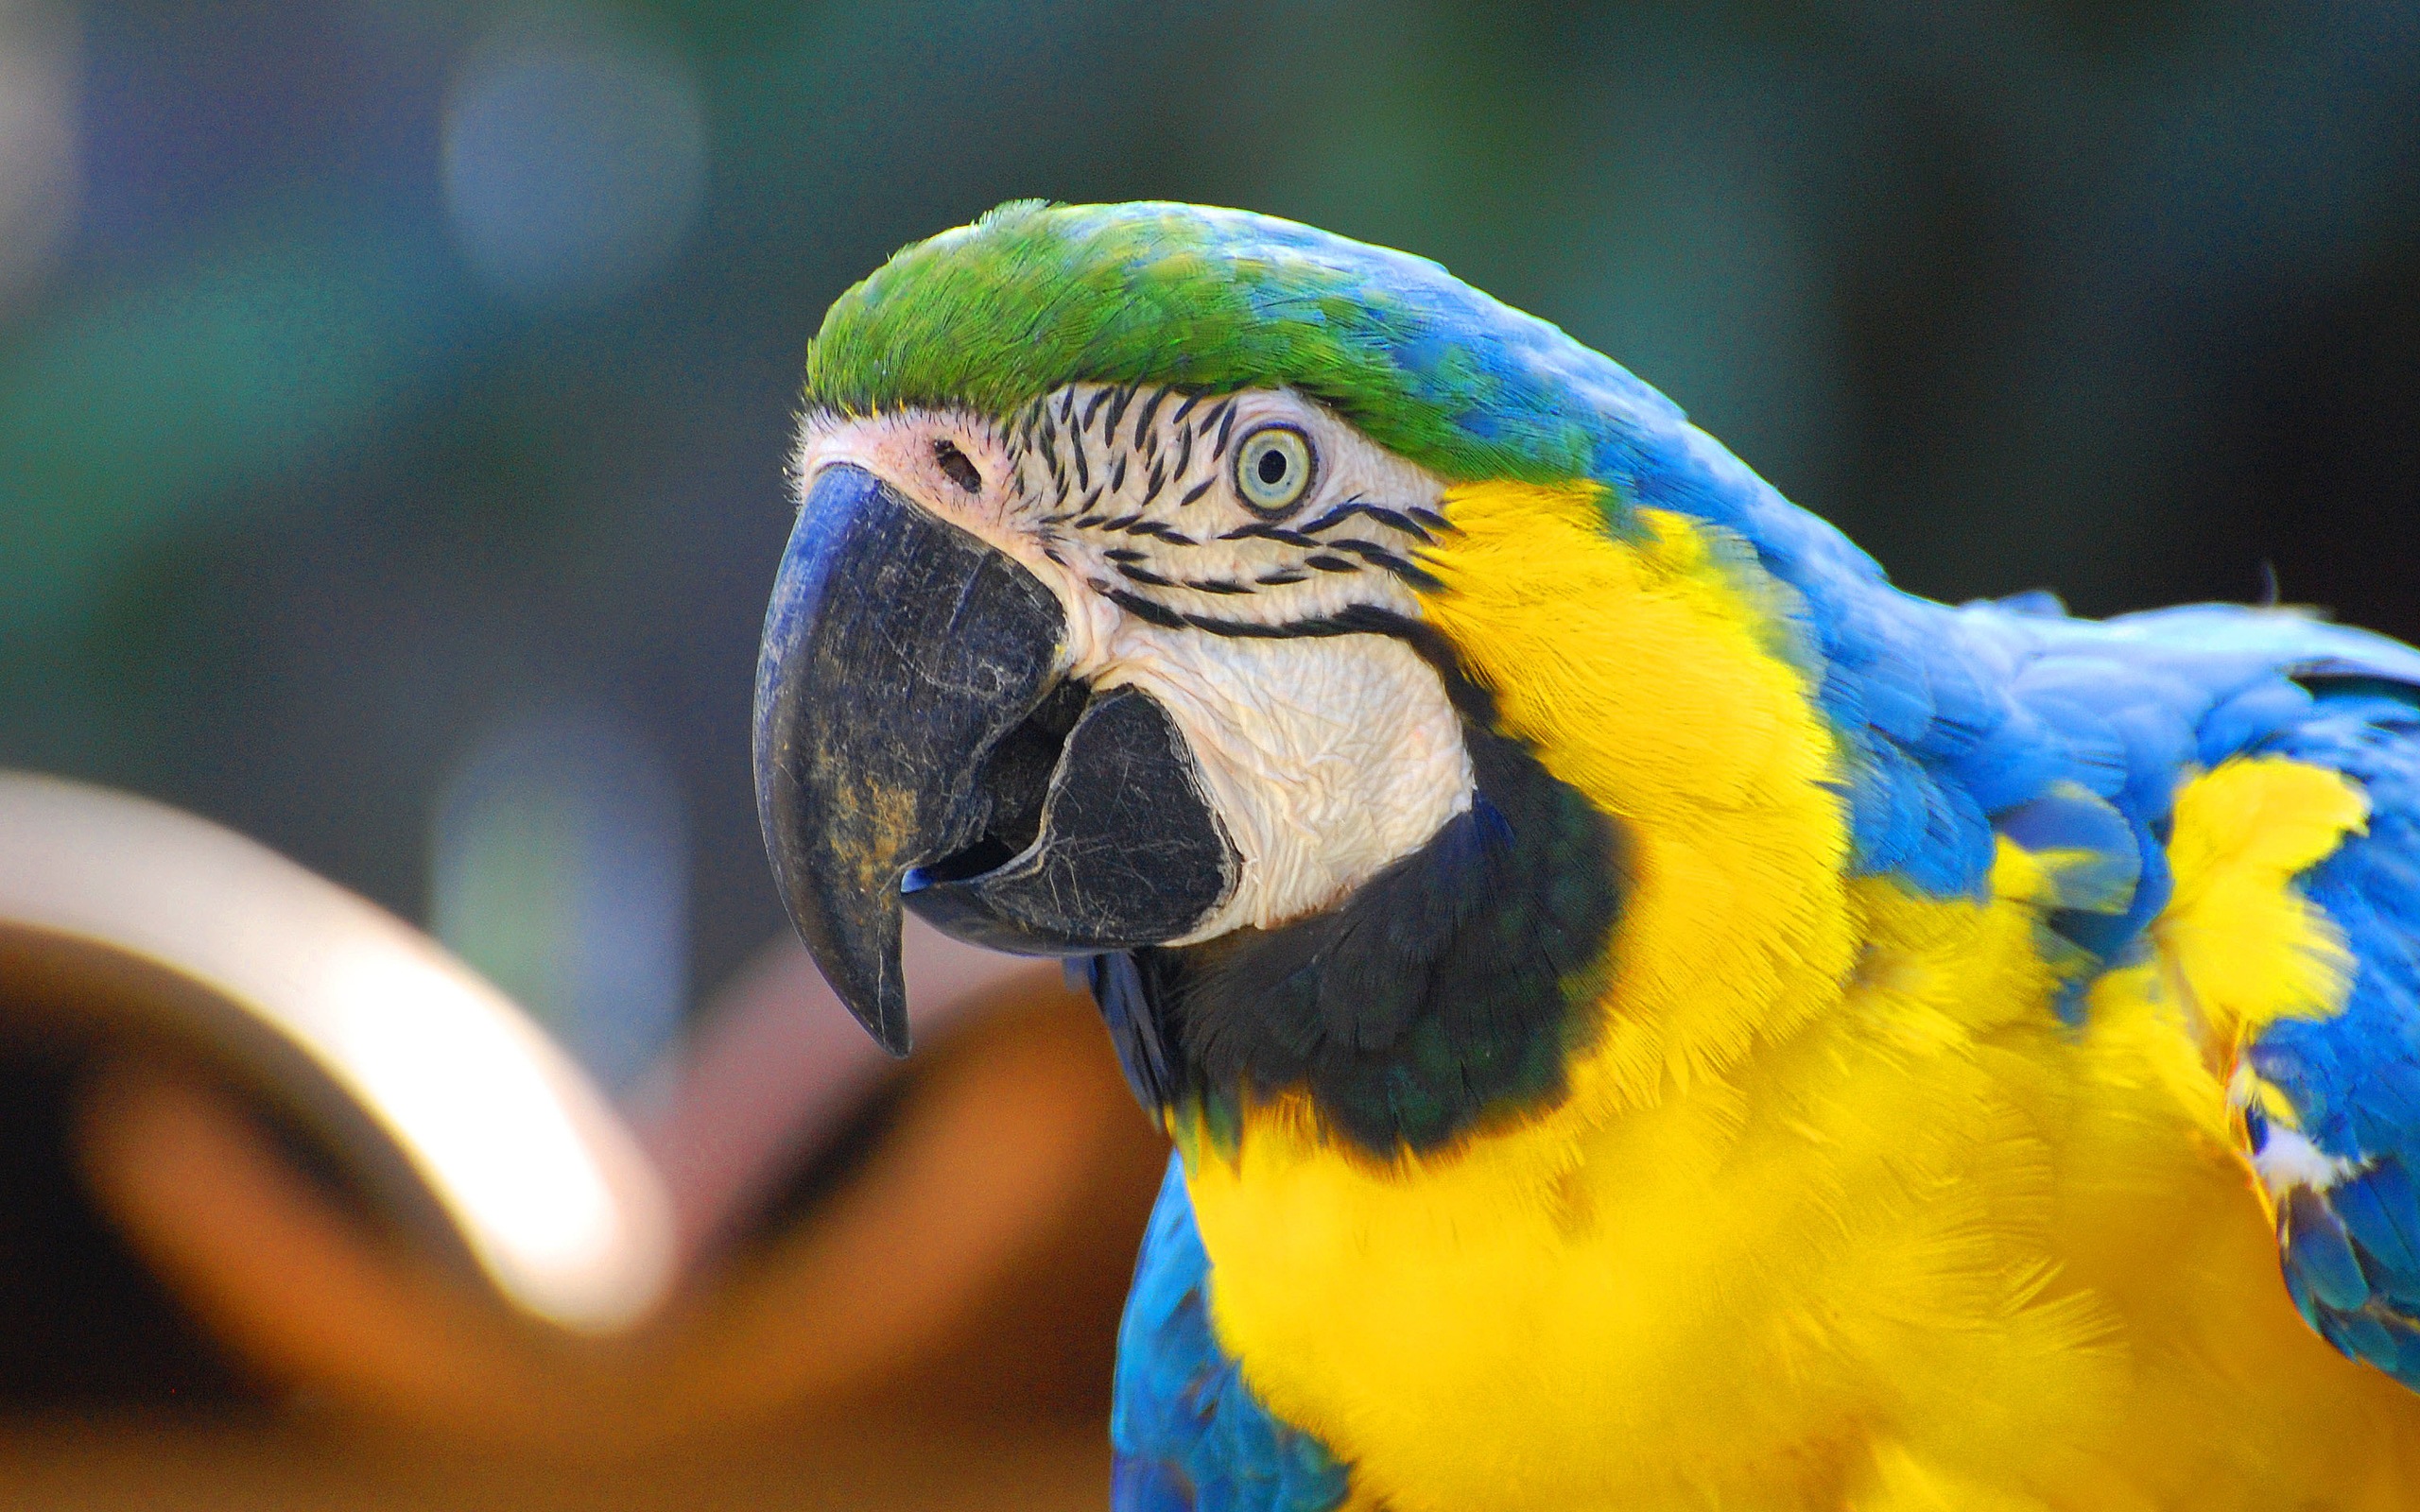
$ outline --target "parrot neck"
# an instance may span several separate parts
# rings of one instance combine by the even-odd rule
[[[1142,950],[1095,969],[1095,987],[1139,1093],[1165,1115],[1197,1115],[1216,1138],[1233,1138],[1245,1103],[1267,1104],[1288,1091],[1305,1093],[1324,1126],[1378,1157],[1431,1150],[1487,1121],[1561,1098],[1569,1051],[1587,1035],[1582,1013],[1602,992],[1606,954],[1620,913],[1629,846],[1619,824],[1547,771],[1524,745],[1493,730],[1488,698],[1449,664],[1439,669],[1462,708],[1476,782],[1471,803],[1418,850],[1381,872],[1338,908],[1271,929],[1243,929],[1195,946]]]
[[[1278,928],[1101,959],[1093,982],[1139,1093],[1183,1132],[1231,1149],[1247,1124],[1309,1152],[1337,1142],[1384,1161],[1466,1147],[1457,1137],[1538,1124],[1591,1125],[1722,1078],[1744,1058],[1784,1040],[1839,1003],[1857,962],[1861,926],[1846,888],[1851,854],[1838,751],[1782,591],[1733,537],[1677,514],[1640,510],[1627,534],[1607,529],[1601,489],[1488,483],[1456,490],[1445,502],[1453,531],[1422,555],[1439,583],[1406,639],[1438,669],[1461,715],[1476,782],[1471,809],[1336,909]]]

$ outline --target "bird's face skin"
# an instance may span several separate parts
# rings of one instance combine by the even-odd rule
[[[801,511],[769,615],[758,687],[759,779],[770,847],[795,919],[851,1007],[894,1051],[907,1047],[895,941],[901,900],[952,933],[1011,950],[1065,954],[1204,942],[1319,914],[1418,850],[1471,806],[1475,777],[1463,722],[1421,630],[1418,552],[1444,530],[1443,480],[1375,445],[1322,405],[1280,388],[1213,394],[1080,383],[1057,387],[1000,421],[943,407],[805,419],[794,470]]]

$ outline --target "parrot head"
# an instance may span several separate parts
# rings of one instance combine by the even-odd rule
[[[1551,1077],[1551,1034],[1472,1049],[1489,1026],[1435,1022],[1457,975],[1491,1022],[1522,1015],[1519,982],[1536,977],[1533,1018],[1561,1012],[1563,984],[1603,954],[1618,902],[1620,827],[1544,770],[1434,615],[1453,494],[1478,485],[1564,489],[1607,475],[1717,493],[1747,473],[1623,369],[1421,260],[1266,216],[1165,203],[1070,208],[1020,203],[908,249],[837,301],[810,348],[794,474],[800,508],[768,612],[755,688],[755,768],[765,837],[791,919],[840,997],[888,1049],[909,1044],[899,952],[903,906],[962,939],[1018,953],[1084,958],[1140,1092],[1166,1107],[1207,1065],[1248,1079],[1328,1078],[1383,1142],[1454,1123],[1420,1113],[1402,1067],[1426,1057],[1456,1101],[1475,1084]],[[1578,495],[1595,534],[1626,530],[1619,491],[1592,484]],[[1528,877],[1596,879],[1540,889]]]

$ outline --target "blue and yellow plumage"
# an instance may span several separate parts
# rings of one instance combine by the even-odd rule
[[[2420,651],[2287,610],[2199,607],[2090,623],[2040,596],[1951,608],[1902,594],[1841,534],[1790,505],[1627,371],[1422,262],[1276,221],[1185,207],[1020,208],[908,251],[838,305],[810,361],[808,405],[844,416],[949,406],[994,422],[1070,383],[1301,393],[1445,484],[1412,565],[1409,613],[1463,714],[1479,777],[1465,833],[1381,878],[1434,935],[1405,941],[1347,903],[1276,971],[1211,942],[1107,955],[1092,974],[1139,1077],[1179,1143],[1135,1277],[1115,1385],[1116,1504],[1128,1512],[1460,1508],[2393,1508],[2420,1501]],[[1253,1040],[1220,1005],[1246,993],[1283,1022]]]

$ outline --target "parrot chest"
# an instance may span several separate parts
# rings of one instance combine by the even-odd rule
[[[2156,1506],[2211,1442],[2315,1432],[2314,1400],[2411,1414],[2390,1383],[2364,1380],[2299,1322],[2277,1281],[2273,1239],[2238,1170],[2179,1113],[2156,1017],[2155,969],[2107,981],[2094,995],[2095,1033],[2060,1031],[2020,878],[2004,877],[2000,902],[1982,907],[1866,898],[1866,953],[1841,1007],[1735,1074],[1614,1117],[1593,1116],[1583,1070],[1563,1109],[1473,1139],[1447,1159],[1383,1166],[1304,1133],[1282,1111],[1247,1124],[1232,1151],[1187,1148],[1188,1189],[1208,1257],[1215,1329],[1266,1405],[1354,1465],[1354,1504],[1392,1508],[1895,1506],[1879,1486],[1950,1487],[1943,1505],[1979,1504],[1959,1486],[2068,1487],[2028,1505]]]
[[[1847,1011],[1777,1047],[1744,1076],[1599,1120],[1574,1107],[1475,1139],[1449,1159],[1387,1167],[1249,1122],[1233,1155],[1189,1151],[1189,1187],[1212,1267],[1212,1312],[1221,1338],[1271,1408],[1357,1463],[1357,1491],[1393,1508],[1704,1504],[1700,1493],[1719,1486],[1723,1506],[1834,1506],[1862,1466],[1870,1428],[1927,1379],[1945,1393],[2023,1356],[2037,1395],[2080,1410],[2113,1391],[2109,1363],[2083,1346],[2101,1320],[2086,1299],[2045,1293],[2052,1160],[2042,1108],[2028,1106],[1969,1055],[1940,1055],[1939,1040],[1970,1048],[1976,1025],[1920,1011],[1891,1027]],[[1916,1001],[1938,988],[1927,954],[1955,950],[1972,971],[1967,987],[2008,1001],[1968,1018],[2014,1019],[2018,1001],[2047,1002],[2048,980],[2030,953],[1974,922],[1867,968],[1875,990]],[[1906,1074],[1927,1033],[1939,1037],[1925,1076]]]

